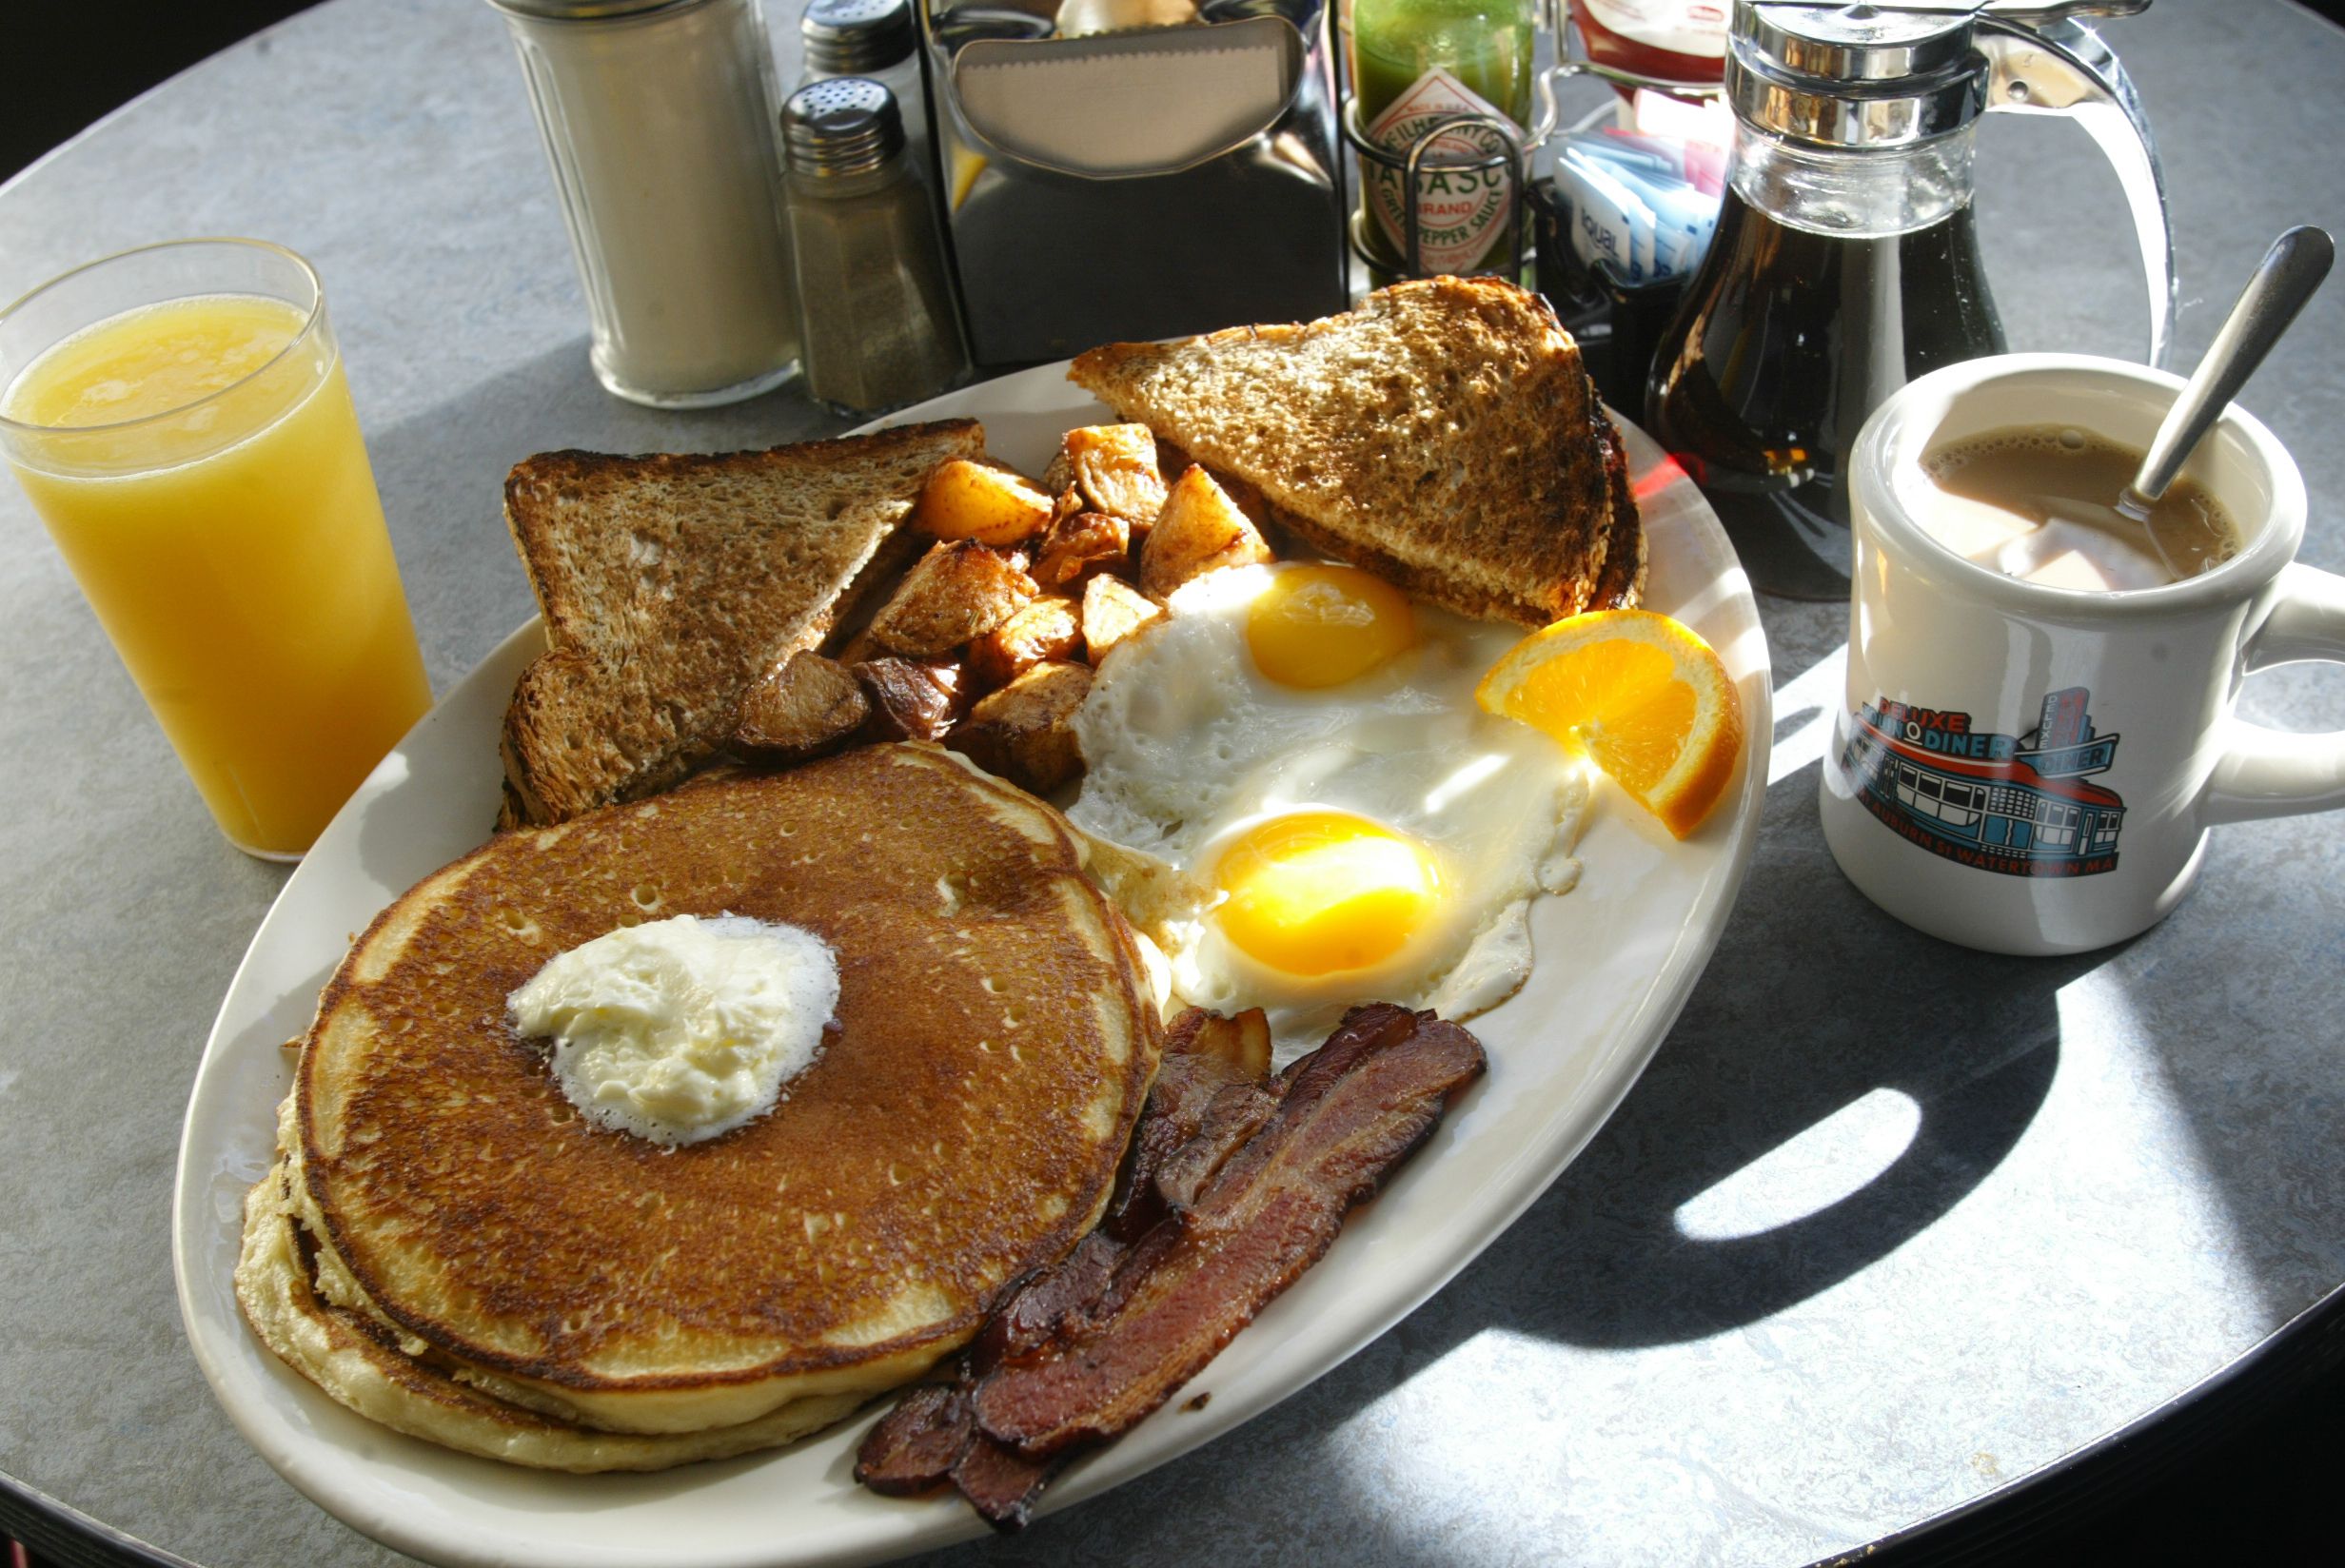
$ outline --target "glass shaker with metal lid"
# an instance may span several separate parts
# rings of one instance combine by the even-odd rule
[[[758,0],[489,0],[507,18],[554,177],[589,308],[592,368],[607,390],[632,401],[664,408],[732,402],[766,390],[793,372],[799,350],[781,208],[781,168],[772,120],[778,99],[771,50]]]
[[[838,77],[858,77],[877,81],[889,89],[896,101],[914,164],[924,169],[928,167],[928,119],[925,92],[917,52],[918,34],[912,0],[808,0],[799,22],[805,67],[800,86]]]
[[[2132,206],[2151,299],[2150,363],[2163,361],[2174,312],[2171,233],[2154,148],[2134,88],[2116,59],[2077,15],[2138,13],[2150,0],[2085,0],[2028,5],[2003,0],[1909,0],[1900,5],[1736,0],[1724,83],[1738,121],[1729,182],[1713,244],[1663,343],[1652,372],[1646,413],[1651,431],[1705,489],[1760,588],[1795,598],[1834,598],[1847,592],[1849,507],[1840,467],[1866,416],[1902,382],[1942,364],[2001,351],[2005,342],[1981,267],[1971,208],[1976,119],[1984,110],[2048,111],[2077,118],[2113,162]]]
[[[785,103],[780,119],[787,159],[790,227],[804,337],[804,367],[808,395],[842,412],[876,414],[936,395],[966,372],[968,364],[930,199],[907,154],[899,113],[888,88],[865,78],[835,78],[802,88]]]

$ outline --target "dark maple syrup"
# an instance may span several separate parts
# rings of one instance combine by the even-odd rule
[[[1845,598],[1849,572],[1849,512],[1842,466],[1865,418],[1900,385],[1941,365],[2002,351],[2005,340],[1983,278],[1971,210],[1965,202],[1930,225],[1880,238],[1851,238],[1789,226],[1727,191],[1711,250],[1668,332],[1647,393],[1649,431],[1693,477],[1722,519],[1756,587],[1782,597],[1819,599]]]

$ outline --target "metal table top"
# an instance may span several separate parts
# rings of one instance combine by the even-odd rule
[[[1272,1562],[1308,1551],[1370,1566],[1552,1561],[1795,1565],[1878,1539],[2022,1479],[2221,1372],[2345,1282],[2337,978],[2345,954],[2345,814],[2221,829],[2197,892],[2159,929],[2118,949],[2063,961],[1986,958],[1911,932],[1871,908],[1836,872],[1816,825],[1816,768],[1839,685],[1840,607],[1765,603],[1779,723],[1762,841],[1735,917],[1686,1012],[1613,1121],[1541,1202],[1442,1293],[1362,1354],[1241,1430],[1015,1541],[957,1547],[936,1561]],[[0,1283],[0,1478],[185,1559],[220,1566],[402,1561],[291,1491],[238,1437],[183,1343],[169,1265],[167,1199],[187,1089],[225,984],[286,874],[221,840],[19,492],[0,485],[0,988],[11,1016],[0,1057],[0,1192],[15,1242]],[[110,249],[186,233],[261,234],[305,252],[325,278],[433,681],[443,692],[534,608],[497,516],[505,468],[541,448],[716,449],[800,439],[839,425],[790,390],[714,414],[657,414],[606,397],[586,370],[584,307],[502,23],[480,0],[336,0],[218,56],[138,101],[0,189],[0,299]],[[2193,362],[2270,237],[2297,221],[2345,228],[2345,163],[2335,154],[2345,33],[2279,0],[2171,1],[2109,29],[2156,118],[2181,245],[2180,364]],[[2138,354],[2140,290],[2116,182],[2071,126],[1989,123],[1979,161],[1980,232],[2013,346]],[[2253,383],[2245,401],[2296,454],[2315,501],[2303,559],[2345,569],[2345,288],[2331,287]],[[2255,676],[2241,708],[2264,724],[2318,730],[2345,716],[2335,680],[2296,667]],[[795,10],[772,14],[786,70],[796,60]]]

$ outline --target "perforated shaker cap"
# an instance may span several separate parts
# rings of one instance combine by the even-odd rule
[[[807,63],[812,69],[833,75],[857,75],[879,72],[911,56],[916,44],[916,29],[911,0],[810,0],[801,16],[800,30]]]
[[[1903,3],[1816,4],[1802,0],[1736,0],[1725,77],[1726,91],[1739,114],[1763,129],[1832,147],[1889,147],[1927,141],[1968,125],[1984,108],[1986,61],[1973,45],[1980,0],[1913,0]]]
[[[843,176],[875,170],[905,144],[900,111],[891,91],[880,83],[858,77],[838,77],[811,84],[791,95],[780,113],[786,155],[791,169],[826,177]]]

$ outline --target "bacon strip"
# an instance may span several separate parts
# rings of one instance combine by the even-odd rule
[[[1169,1043],[1134,1133],[1132,1158],[1101,1228],[1129,1243],[1146,1233],[1168,1215],[1173,1203],[1164,1174],[1185,1159],[1195,1162],[1188,1147],[1212,1125],[1216,1107],[1226,1093],[1268,1094],[1268,1085],[1219,1056],[1176,1051],[1182,1037],[1177,1031]],[[1239,1142],[1253,1129],[1250,1127],[1237,1135]]]
[[[1374,1193],[1392,1169],[1431,1133],[1450,1095],[1485,1070],[1480,1044],[1456,1025],[1383,1004],[1352,1009],[1328,1043],[1280,1074],[1278,1105],[1258,1132],[1227,1160],[1191,1207],[1165,1220],[1124,1259],[1103,1299],[1031,1355],[1004,1360],[977,1383],[970,1399],[978,1432],[1030,1459],[1047,1459],[1110,1441],[1154,1410],[1207,1363],[1255,1314],[1326,1252],[1351,1206]],[[1128,1280],[1143,1252],[1154,1252],[1137,1280]]]
[[[1004,1529],[1020,1528],[1054,1465],[1022,1459],[975,1432],[968,1397],[977,1380],[1006,1356],[1033,1354],[1054,1338],[1069,1316],[1095,1303],[1110,1286],[1129,1242],[1148,1232],[1168,1212],[1155,1177],[1158,1167],[1197,1134],[1217,1093],[1238,1081],[1239,1067],[1212,1049],[1217,1034],[1208,1027],[1212,1016],[1192,1009],[1172,1026],[1157,1076],[1134,1131],[1133,1147],[1106,1222],[1056,1265],[1030,1275],[1013,1288],[953,1369],[954,1382],[915,1386],[865,1436],[854,1466],[857,1481],[885,1496],[915,1496],[952,1481],[982,1515]]]
[[[1193,1136],[1161,1161],[1153,1177],[1161,1209],[1167,1213],[1193,1207],[1209,1183],[1217,1175],[1227,1162],[1262,1128],[1280,1106],[1280,1086],[1274,1081],[1269,1085],[1232,1081],[1215,1091]]]
[[[983,1326],[967,1352],[968,1372],[975,1380],[1006,1359],[1032,1354],[1044,1346],[1058,1333],[1066,1318],[1099,1299],[1111,1283],[1127,1248],[1101,1230],[1086,1236],[1061,1263],[1029,1276]]]
[[[891,1496],[928,1490],[950,1480],[981,1515],[1005,1531],[1022,1527],[1050,1478],[1077,1451],[1111,1441],[1156,1408],[1328,1248],[1351,1206],[1369,1196],[1436,1125],[1449,1096],[1484,1070],[1482,1049],[1468,1031],[1433,1017],[1381,1004],[1352,1009],[1328,1043],[1267,1083],[1249,1078],[1244,1058],[1181,1049],[1199,1032],[1177,1026],[1134,1138],[1134,1154],[1108,1220],[1056,1266],[1035,1274],[1013,1290],[956,1366],[955,1382],[916,1388],[866,1436],[855,1469],[859,1481]]]
[[[922,1384],[912,1389],[870,1430],[858,1451],[854,1473],[858,1483],[887,1496],[913,1496],[932,1489],[944,1480],[976,1439],[964,1384]]]
[[[1067,1462],[1065,1459],[1031,1460],[979,1434],[949,1474],[954,1485],[977,1513],[999,1530],[1015,1532],[1030,1521],[1033,1507],[1050,1480]]]

